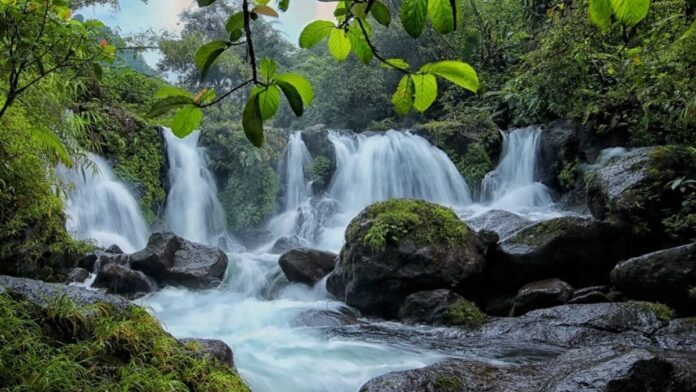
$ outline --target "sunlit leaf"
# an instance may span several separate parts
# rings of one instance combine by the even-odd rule
[[[336,27],[334,23],[328,21],[318,20],[311,23],[304,28],[300,36],[299,44],[301,48],[309,48],[315,45],[330,35],[335,28]]]
[[[438,88],[435,76],[428,74],[418,74],[412,76],[414,88],[414,97],[413,106],[417,111],[422,112],[426,111],[434,102],[436,100]]]
[[[400,9],[400,18],[403,26],[407,33],[413,37],[416,38],[420,36],[424,28],[427,14],[428,0],[404,0]]]
[[[479,87],[479,81],[476,71],[468,64],[463,62],[451,60],[448,60],[424,65],[421,69],[421,72],[433,74],[448,80],[457,85],[473,92],[477,92]]]
[[[184,138],[199,127],[203,117],[203,112],[199,107],[187,106],[178,110],[175,114],[170,125],[173,133],[180,138]]]
[[[346,59],[350,53],[351,49],[351,43],[346,33],[343,29],[334,28],[331,32],[329,36],[328,44],[328,48],[331,55],[338,61],[342,61]]]
[[[397,113],[401,115],[405,115],[408,114],[413,104],[414,87],[413,82],[410,75],[405,75],[401,80],[392,98],[392,102],[394,106]]]

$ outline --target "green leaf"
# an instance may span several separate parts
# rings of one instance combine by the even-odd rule
[[[404,60],[399,58],[392,58],[385,61],[389,64],[387,64],[381,63],[380,66],[387,69],[392,69],[392,67],[395,67],[404,70],[408,70],[410,67],[408,63]]]
[[[165,86],[155,91],[154,97],[158,99],[169,97],[177,96],[190,97],[190,94],[186,91],[176,87],[170,86]]]
[[[401,115],[405,115],[409,113],[410,110],[413,105],[414,87],[413,82],[410,75],[405,75],[401,80],[398,86],[396,91],[392,97],[392,102],[394,106],[397,113]]]
[[[633,26],[639,22],[647,16],[650,6],[650,0],[610,0],[611,5],[617,17],[617,19],[627,26]]]
[[[338,61],[342,61],[346,59],[350,53],[351,49],[351,43],[346,33],[343,29],[334,28],[331,32],[329,36],[328,44],[328,48],[331,55]]]
[[[448,60],[439,62],[427,64],[421,68],[421,72],[433,74],[448,80],[459,86],[476,93],[479,87],[479,81],[476,71],[468,64],[463,62],[451,60]]]
[[[226,32],[231,33],[238,30],[242,30],[244,27],[244,16],[243,12],[238,12],[229,17],[226,23]]]
[[[91,64],[92,70],[93,75],[96,80],[101,81],[103,77],[103,70],[100,64],[96,62],[95,62]],[[37,60],[39,60],[37,63],[42,64],[39,57]]]
[[[53,155],[57,161],[68,167],[73,167],[73,161],[69,153],[61,140],[49,127],[43,126],[38,126],[38,127],[30,129],[30,135],[44,152]]]
[[[186,96],[170,96],[161,99],[153,103],[148,114],[148,117],[157,117],[163,115],[171,110],[185,106],[191,105],[195,105],[193,98]]]
[[[379,1],[375,1],[370,11],[372,15],[377,21],[379,23],[385,26],[389,26],[391,22],[391,14],[388,7]]]
[[[309,81],[302,76],[298,74],[292,73],[286,73],[276,77],[276,82],[282,82],[287,83],[293,86],[298,92],[301,97],[303,105],[306,107],[310,106],[313,100],[313,90],[311,85]]]
[[[310,48],[329,36],[330,34],[336,27],[334,23],[329,21],[318,20],[311,23],[304,28],[300,36],[299,44],[301,48]]]
[[[177,111],[172,120],[170,125],[173,133],[180,138],[184,138],[199,127],[203,117],[203,112],[200,108],[192,106],[186,106]]]
[[[241,30],[236,30],[230,33],[230,40],[231,42],[235,42],[239,40],[244,34],[245,33]]]
[[[589,0],[589,16],[591,20],[600,30],[604,31],[608,30],[611,24],[611,11],[610,0]]]
[[[277,63],[273,60],[269,58],[265,58],[260,61],[259,66],[259,70],[262,77],[268,82],[270,82],[275,74],[277,69]]]
[[[210,5],[216,1],[217,0],[197,0],[197,2],[200,7],[204,7]]]
[[[288,82],[280,80],[275,81],[286,97],[295,115],[299,117],[303,115],[305,106],[302,97],[296,87],[292,84]]]
[[[208,43],[199,48],[196,53],[194,59],[197,66],[201,71],[201,80],[203,80],[207,74],[210,68],[216,60],[229,46],[227,42],[223,40],[216,40]]]
[[[244,110],[242,122],[244,131],[247,138],[253,145],[260,148],[264,142],[263,122],[259,102],[259,98],[258,94],[253,94],[248,100]]]
[[[437,80],[432,74],[418,74],[412,76],[414,88],[414,97],[413,106],[417,111],[422,112],[426,111],[434,102],[436,100],[438,92]]]
[[[365,64],[369,64],[373,58],[373,54],[372,50],[365,39],[361,30],[359,26],[353,25],[350,29],[348,35],[351,43],[351,47],[356,56],[361,62]]]
[[[277,86],[269,86],[262,89],[258,94],[258,98],[261,115],[263,120],[271,119],[277,112],[279,108],[280,104],[280,91]]]
[[[454,17],[456,10],[453,10],[449,0],[428,0],[428,14],[434,29],[441,34],[448,34],[455,30]]]
[[[403,26],[407,33],[413,37],[416,38],[420,36],[424,28],[427,14],[428,0],[404,0],[400,9],[400,18]]]
[[[284,12],[288,10],[289,6],[289,0],[280,0],[278,4],[279,9]]]

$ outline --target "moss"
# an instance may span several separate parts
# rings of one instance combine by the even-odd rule
[[[558,180],[561,187],[566,190],[572,189],[575,185],[576,181],[578,177],[577,162],[575,161],[566,161],[563,165],[561,171],[558,175]]]
[[[330,159],[324,156],[320,155],[313,159],[311,170],[314,183],[321,187],[328,185],[331,180],[332,168],[332,164]]]
[[[644,310],[654,313],[657,318],[662,321],[669,321],[675,318],[676,313],[673,309],[666,305],[659,303],[635,301],[630,302],[635,304]]]
[[[453,392],[460,391],[463,387],[462,381],[454,377],[448,376],[439,376],[435,382],[435,391],[440,392]]]
[[[564,233],[573,228],[578,221],[569,217],[564,217],[541,222],[533,225],[522,230],[512,238],[516,243],[533,246],[538,246],[543,245],[544,241],[553,238],[554,234]]]
[[[481,312],[475,304],[463,299],[460,299],[453,304],[449,306],[444,316],[444,320],[447,324],[460,326],[473,327],[481,325],[486,319],[485,314]]]
[[[376,203],[371,206],[357,219],[352,223],[348,230],[349,236],[354,237],[359,229],[359,224],[358,220],[362,218],[370,220],[370,226],[363,238],[363,243],[374,249],[383,249],[389,244],[397,244],[402,240],[408,238],[421,245],[440,244],[450,245],[466,241],[468,228],[451,209],[419,200],[399,199],[393,199],[388,201]]]
[[[456,165],[459,171],[470,185],[478,185],[485,175],[493,169],[493,163],[484,147],[478,143],[472,143],[467,147],[467,151],[465,155],[463,155]]]
[[[249,391],[247,387],[234,369],[212,358],[193,355],[187,348],[162,329],[158,321],[141,308],[132,305],[120,310],[109,304],[79,306],[64,297],[56,297],[45,307],[39,307],[5,293],[0,296],[0,385],[10,390],[77,391]]]

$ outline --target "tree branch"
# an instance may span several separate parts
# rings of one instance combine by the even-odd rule
[[[250,17],[249,4],[248,0],[243,0],[244,31],[245,31],[247,47],[248,54],[250,58],[250,63],[252,70],[252,80],[255,84],[259,84],[257,69],[256,58],[252,38],[252,34],[250,24]]]
[[[214,105],[220,102],[235,92],[255,81],[253,78],[252,78],[237,86],[233,88],[229,91],[219,97],[215,100],[207,104],[206,104],[199,106],[202,108],[206,108]]]

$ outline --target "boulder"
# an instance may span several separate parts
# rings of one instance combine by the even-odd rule
[[[696,291],[696,243],[655,252],[624,261],[617,265],[611,273],[612,283],[625,294],[632,298],[659,302],[667,304],[683,314],[696,315],[696,295],[692,294]]]
[[[121,310],[125,309],[130,303],[122,297],[104,293],[100,291],[92,290],[82,287],[51,283],[22,278],[17,278],[6,276],[0,276],[0,293],[7,292],[14,296],[18,296],[23,299],[42,307],[46,307],[55,298],[62,295],[79,305],[93,305],[99,303],[107,303],[112,305]]]
[[[116,254],[124,254],[124,253],[120,247],[118,245],[114,244],[109,247],[105,249],[106,254],[107,253]]]
[[[525,228],[500,242],[496,252],[489,257],[490,266],[487,270],[487,277],[483,282],[491,288],[497,288],[501,290],[515,290],[527,283],[547,279],[558,278],[574,286],[581,286],[601,285],[609,282],[609,273],[618,261],[627,256],[640,252],[639,247],[632,243],[630,236],[610,223],[602,222],[589,218],[567,216],[537,223]]]
[[[612,301],[609,295],[611,291],[609,287],[605,286],[593,286],[575,290],[571,299],[567,302],[570,304],[585,304],[607,302],[612,302]]]
[[[303,248],[294,249],[282,255],[278,262],[283,272],[290,282],[295,282],[302,283],[313,286],[332,271],[336,264],[337,255],[333,253],[311,249]]]
[[[194,289],[209,288],[217,286],[223,279],[228,263],[227,257],[224,252],[217,248],[188,241],[172,233],[153,233],[150,238],[146,248],[129,256],[128,260],[132,269],[143,272],[154,280],[160,286],[170,285],[177,286],[182,286]]]
[[[270,252],[274,254],[282,254],[294,249],[301,248],[309,247],[310,243],[306,240],[298,236],[285,236],[287,237],[282,237],[277,240],[272,247]]]
[[[314,180],[321,180],[313,182],[313,189],[317,194],[325,191],[330,184],[330,180],[334,175],[336,168],[336,153],[334,145],[329,139],[329,130],[323,124],[319,124],[301,131],[301,137],[306,147],[314,161],[324,160],[329,163],[327,169],[323,174],[321,178]]]
[[[539,152],[536,177],[538,181],[554,189],[559,190],[562,188],[559,182],[558,177],[567,162],[575,162],[580,153],[579,148],[579,141],[576,135],[577,130],[570,122],[564,121],[557,121],[544,126],[540,138]]]
[[[479,230],[487,229],[496,232],[503,240],[525,227],[530,225],[532,223],[514,213],[500,210],[491,210],[479,215],[465,219],[469,225]]]
[[[654,334],[654,338],[658,346],[665,349],[684,351],[696,352],[696,318],[686,318],[671,320],[669,324]]]
[[[71,270],[68,274],[68,276],[65,283],[69,284],[72,283],[81,283],[88,279],[90,275],[90,272],[83,268],[78,267]]]
[[[514,300],[514,315],[521,315],[533,310],[551,307],[564,304],[570,299],[573,294],[573,288],[568,284],[558,279],[549,279],[547,280],[531,283],[524,286],[519,290],[517,295]]]
[[[98,273],[92,287],[99,288],[105,288],[108,293],[121,295],[129,299],[133,299],[156,290],[155,284],[143,273],[117,264],[109,264],[101,269]]]
[[[635,149],[616,159],[589,175],[588,190],[588,206],[593,215],[599,219],[617,222],[633,228],[636,233],[643,235],[645,241],[650,241],[652,246],[650,250],[664,248],[663,243],[683,244],[696,237],[696,225],[692,224],[679,225],[674,222],[694,222],[696,218],[696,210],[687,202],[690,192],[683,192],[677,187],[671,187],[671,182],[679,178],[696,179],[696,150],[686,146],[662,146],[656,147]]]
[[[481,274],[486,262],[484,255],[486,249],[476,233],[460,220],[451,209],[422,201],[397,199],[374,204],[363,211],[352,221],[346,232],[346,242],[341,252],[338,264],[327,280],[327,290],[339,299],[369,315],[388,317],[397,316],[400,305],[408,295],[421,291],[449,288],[465,285],[467,280]]]
[[[573,391],[594,392],[637,392],[650,391],[673,392],[696,392],[696,355],[677,352],[607,345],[570,350],[548,363],[521,365],[507,365],[462,359],[454,359],[419,369],[390,373],[371,380],[361,388],[361,392],[398,392],[402,391],[417,392],[521,392],[532,391],[567,392]]]
[[[338,311],[330,310],[308,310],[301,313],[293,320],[292,325],[298,327],[325,328],[333,328],[358,324],[361,322],[357,319],[357,315],[346,308]]]
[[[412,323],[421,323],[437,325],[477,326],[485,322],[485,315],[473,304],[451,290],[445,289],[437,289],[439,290],[417,292],[408,296],[404,301],[399,310],[398,316],[400,320]]]
[[[262,246],[269,243],[273,239],[273,235],[270,231],[266,230],[258,229],[251,229],[235,233],[236,237],[245,248],[249,250],[253,250],[257,249]]]
[[[178,340],[196,354],[204,356],[209,356],[218,360],[223,363],[234,367],[234,355],[232,349],[224,342],[220,340],[214,339],[186,338]]]

